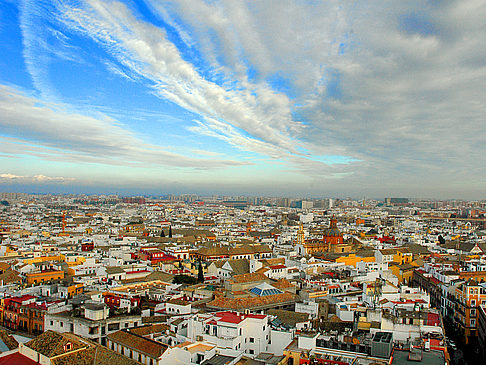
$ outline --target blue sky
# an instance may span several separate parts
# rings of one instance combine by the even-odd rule
[[[485,5],[480,1],[399,1],[319,2],[164,0],[125,1],[75,0],[62,1],[6,0],[0,4],[0,190],[180,193],[184,192],[314,196],[389,196],[486,198],[484,156],[486,90]]]

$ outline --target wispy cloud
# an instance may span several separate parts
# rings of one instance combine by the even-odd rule
[[[437,2],[409,1],[375,1],[345,2],[334,0],[324,2],[278,1],[220,1],[190,0],[166,1],[144,0],[155,17],[136,13],[136,7],[119,2],[95,0],[54,2],[55,9],[44,10],[45,3],[25,0],[22,4],[21,22],[26,63],[44,102],[51,100],[47,95],[55,93],[44,71],[50,57],[70,57],[68,34],[76,33],[94,40],[106,50],[108,57],[102,62],[110,72],[144,85],[159,97],[189,111],[187,119],[181,126],[188,134],[213,138],[239,150],[247,158],[263,158],[303,176],[312,176],[319,181],[329,177],[343,179],[338,188],[351,190],[365,188],[378,190],[384,181],[394,189],[421,191],[424,185],[438,184],[459,190],[461,185],[477,188],[486,177],[484,165],[486,125],[483,120],[486,110],[486,52],[484,48],[486,5],[479,0]],[[198,167],[200,161],[188,155],[171,155],[168,149],[143,145],[138,137],[113,119],[101,117],[81,125],[89,128],[94,125],[92,135],[75,138],[81,132],[71,117],[74,132],[55,138],[32,123],[21,138],[41,141],[43,148],[59,147],[90,159],[105,159],[113,162],[145,162]],[[63,25],[54,31],[43,30],[36,20],[43,17],[52,25]],[[238,165],[237,161],[216,161],[208,157],[207,166]],[[13,135],[15,127],[4,122],[3,128]],[[52,48],[51,38],[61,46]],[[41,110],[53,109],[44,105]]]
[[[10,87],[0,85],[0,132],[5,135],[17,138],[16,140],[7,140],[0,148],[3,153],[18,154],[22,153],[32,155],[46,159],[54,158],[82,162],[93,162],[111,164],[185,167],[200,168],[204,169],[246,165],[249,163],[230,160],[211,158],[196,158],[175,153],[161,147],[145,142],[133,133],[111,118],[101,115],[97,118],[69,112],[60,105],[46,105],[38,99],[25,95]]]
[[[287,96],[276,92],[263,84],[248,84],[242,89],[229,89],[207,80],[200,75],[192,64],[182,58],[179,51],[167,38],[164,30],[136,18],[122,3],[110,2],[89,1],[90,6],[82,9],[67,7],[63,9],[63,15],[67,19],[66,24],[84,33],[104,45],[120,63],[151,82],[157,94],[205,118],[217,119],[231,127],[240,129],[283,150],[296,153],[296,144],[300,143],[292,136],[303,127],[299,122],[294,121],[291,115],[291,105]]]

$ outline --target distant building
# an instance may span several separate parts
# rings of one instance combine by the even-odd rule
[[[390,198],[385,198],[385,204],[388,205],[402,205],[410,203],[408,198],[392,198],[388,197]]]

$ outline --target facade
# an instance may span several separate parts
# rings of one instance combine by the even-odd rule
[[[318,240],[306,240],[302,245],[298,244],[298,252],[302,255],[312,255],[319,252],[347,252],[351,251],[351,246],[347,245],[344,245],[344,239],[342,234],[339,230],[337,226],[337,220],[333,216],[330,220],[329,228],[324,231],[322,241]]]
[[[486,307],[482,306],[481,306],[479,307],[478,308],[477,325],[478,335],[478,347],[480,350],[480,354],[482,358],[483,362],[484,361],[486,360]]]
[[[120,315],[108,316],[109,311],[108,306],[101,304],[87,303],[82,306],[78,316],[74,316],[67,312],[52,314],[46,314],[45,319],[45,330],[52,330],[61,333],[69,332],[87,338],[103,345],[106,345],[106,337],[110,334],[125,328],[131,328],[141,325],[142,319],[140,315]]]
[[[228,348],[252,358],[265,351],[270,339],[270,327],[268,321],[268,317],[264,315],[243,314],[229,311],[195,315],[190,318],[188,324],[188,338],[193,342],[199,340],[224,348]]]
[[[27,321],[24,314],[24,308],[25,306],[35,302],[35,297],[28,295],[23,295],[25,296],[4,299],[3,304],[3,325],[8,328],[13,330],[17,330],[28,326]]]
[[[464,337],[466,343],[475,342],[478,336],[478,317],[479,307],[486,307],[486,288],[480,285],[474,280],[469,280],[469,281],[459,284],[455,291],[455,314],[454,318],[459,330]]]
[[[152,365],[160,365],[164,364],[162,356],[169,346],[146,337],[140,336],[125,329],[109,334],[107,338],[107,347],[112,350],[133,360],[143,364]]]
[[[51,282],[51,281],[56,280],[63,279],[65,274],[64,271],[60,270],[44,270],[46,271],[36,272],[26,274],[26,281],[28,285],[34,285],[42,283]]]

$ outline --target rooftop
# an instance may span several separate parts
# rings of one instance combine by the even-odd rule
[[[392,354],[392,358],[391,365],[443,365],[446,363],[445,359],[444,352],[435,350],[427,351],[421,351],[421,358],[419,357],[409,357],[410,353],[409,351],[394,350]],[[420,353],[416,354],[420,355]]]

